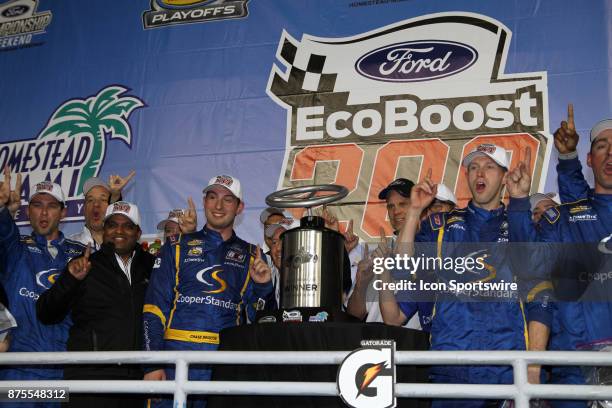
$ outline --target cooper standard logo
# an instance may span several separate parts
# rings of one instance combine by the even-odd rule
[[[38,0],[12,0],[0,5],[0,51],[7,51],[37,45],[32,43],[33,36],[44,33],[47,26],[51,23],[52,15],[50,11],[37,12]]]
[[[183,24],[196,23],[228,19],[245,18],[248,14],[247,4],[248,0],[151,0],[151,10],[143,12],[143,25],[144,29],[156,28],[165,26]]]
[[[266,93],[287,113],[285,157],[278,184],[279,189],[315,184],[335,183],[348,187],[349,194],[336,209],[339,220],[355,219],[355,232],[364,239],[379,237],[381,226],[391,236],[385,204],[377,198],[379,192],[394,179],[402,177],[418,182],[431,167],[433,182],[443,182],[454,191],[462,207],[470,197],[467,179],[460,165],[463,158],[480,144],[503,146],[511,155],[511,167],[516,166],[527,146],[532,150],[532,192],[539,191],[544,186],[552,144],[548,126],[547,78],[545,72],[525,73],[505,73],[512,32],[500,22],[481,14],[450,12],[421,16],[343,38],[326,38],[305,34],[298,40],[285,31],[281,34],[276,56],[279,63],[272,66]],[[301,217],[300,211],[292,211],[295,217]]]

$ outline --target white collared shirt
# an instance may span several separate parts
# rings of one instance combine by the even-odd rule
[[[118,264],[126,276],[131,285],[131,265],[135,252],[134,250],[129,258],[125,262],[119,255],[115,253],[115,256]]]
[[[85,225],[82,231],[78,233],[73,234],[69,236],[69,239],[79,242],[85,245],[90,244],[91,246],[92,253],[100,249],[100,245],[93,239],[91,232]]]
[[[47,243],[47,249],[52,258],[55,259],[58,253],[58,249],[53,245],[51,240],[48,240]]]

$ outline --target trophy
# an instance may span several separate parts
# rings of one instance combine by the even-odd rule
[[[284,232],[280,237],[282,241],[282,257],[280,275],[280,305],[283,321],[316,321],[341,320],[342,294],[342,277],[344,265],[344,237],[339,233],[325,227],[324,219],[312,214],[312,207],[335,202],[345,197],[349,192],[344,186],[326,184],[284,189],[271,194],[265,199],[268,205],[279,208],[307,208],[307,215],[300,219],[300,226]]]

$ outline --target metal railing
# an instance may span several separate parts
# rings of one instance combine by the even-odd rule
[[[174,381],[84,381],[79,380],[63,381],[0,381],[0,387],[48,387],[68,388],[70,393],[114,393],[173,394],[175,406],[185,406],[186,396],[192,394],[227,395],[337,396],[336,382],[320,382],[188,381],[188,368],[190,364],[242,364],[251,365],[282,364],[305,365],[339,365],[350,351],[282,352],[210,351],[159,351],[155,352],[79,352],[3,353],[0,357],[0,365],[83,364],[174,364],[176,369]],[[446,384],[396,383],[395,397],[420,398],[451,398],[514,399],[517,408],[528,408],[530,399],[612,400],[612,386],[529,384],[527,380],[527,368],[529,364],[560,366],[612,366],[612,353],[598,352],[459,351],[397,351],[395,355],[395,365],[494,365],[513,366],[514,384],[502,385],[478,384]]]

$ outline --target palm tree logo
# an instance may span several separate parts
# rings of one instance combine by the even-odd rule
[[[136,97],[122,95],[129,90],[117,84],[103,89],[97,94],[86,99],[72,99],[66,102],[57,109],[37,139],[54,138],[65,136],[69,138],[81,135],[87,135],[93,139],[93,146],[88,159],[84,164],[79,179],[77,192],[81,193],[84,182],[89,178],[97,175],[104,160],[106,148],[106,136],[111,140],[116,139],[122,140],[127,146],[131,148],[132,139],[131,128],[128,120],[129,116],[135,109],[145,106],[145,103]]]

